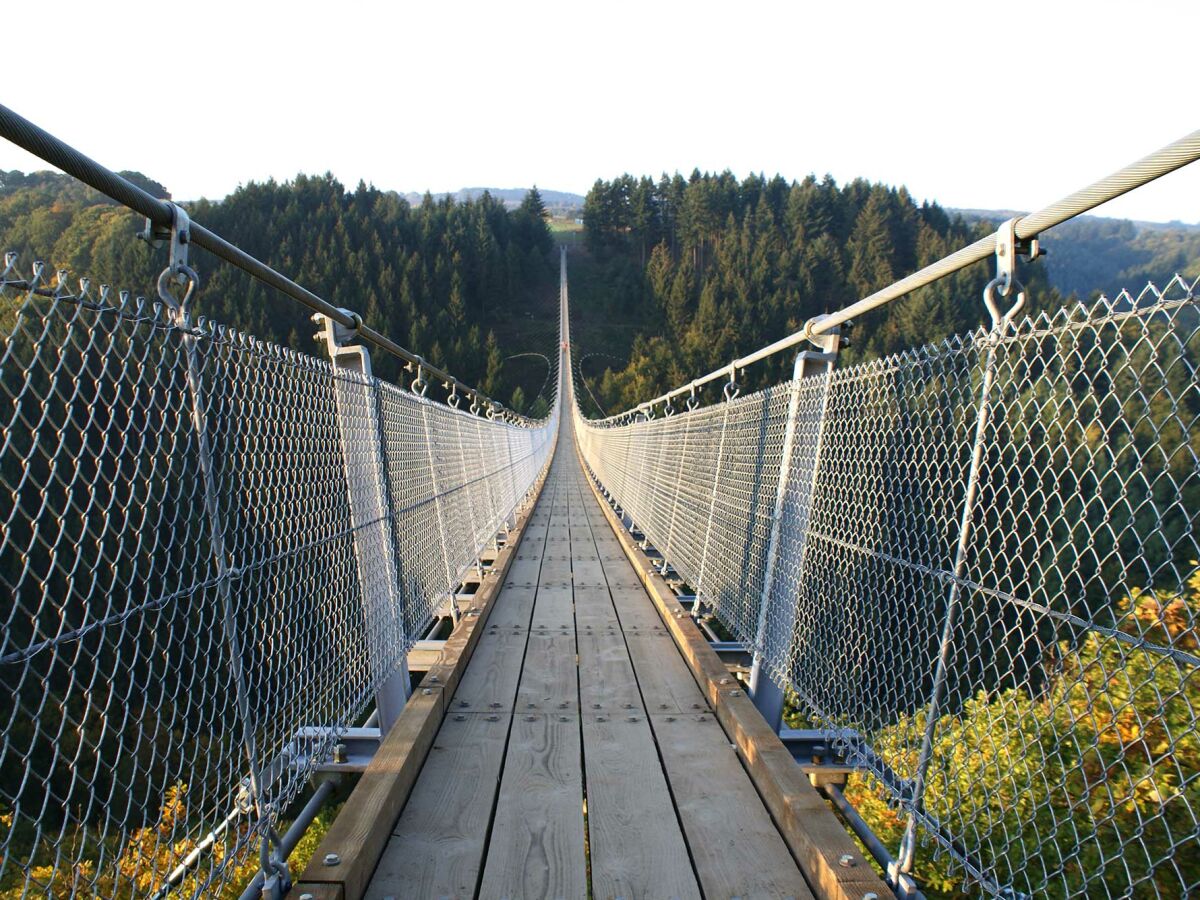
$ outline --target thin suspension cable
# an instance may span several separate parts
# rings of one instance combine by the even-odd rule
[[[193,220],[190,224],[191,241],[311,310],[327,317],[347,328],[354,329],[360,339],[422,369],[447,387],[504,410],[504,405],[401,346],[364,323],[359,315],[335,306]],[[157,198],[39,127],[0,103],[0,135],[29,152],[147,218],[156,226],[169,227],[174,219],[172,202]]]

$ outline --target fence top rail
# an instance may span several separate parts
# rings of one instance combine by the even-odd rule
[[[996,251],[997,235],[992,233],[949,255],[834,313],[811,320],[801,329],[790,335],[624,412],[609,417],[603,421],[615,421],[694,392],[704,385],[724,377],[735,383],[737,372],[769,357],[827,334],[851,320],[993,255]],[[1023,241],[1034,238],[1042,232],[1200,159],[1200,133],[1198,129],[1103,178],[1045,207],[1016,219],[1014,226],[1016,238]]]
[[[474,398],[485,408],[491,407],[498,412],[507,411],[504,405],[398,344],[364,323],[357,313],[335,306],[195,221],[191,221],[189,227],[191,242],[269,285],[303,306],[330,319],[353,332],[355,337],[395,356],[456,392]],[[175,204],[152,195],[39,127],[0,103],[0,135],[34,155],[147,218],[155,226],[168,229],[175,220]]]

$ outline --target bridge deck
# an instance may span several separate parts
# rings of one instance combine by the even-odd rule
[[[593,897],[808,897],[812,894],[733,748],[608,524],[578,465],[568,425],[563,431],[554,463],[506,580],[368,890],[367,897],[585,898]]]

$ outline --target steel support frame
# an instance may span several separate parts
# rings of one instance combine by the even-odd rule
[[[393,666],[388,649],[379,642],[393,633],[402,647],[405,639],[401,569],[397,553],[382,423],[379,391],[373,379],[369,351],[361,345],[343,346],[343,341],[352,336],[329,318],[314,316],[324,327],[324,334],[335,369],[348,373],[346,377],[334,376],[334,388],[347,482],[352,531],[363,604],[364,639],[370,656],[370,669],[376,684],[376,704],[381,735],[387,734],[399,716],[412,690],[406,654],[401,653],[399,664]],[[366,465],[355,466],[357,460],[366,460]]]
[[[802,380],[814,377],[830,378],[841,343],[840,330],[835,329],[817,339],[819,350],[799,352],[795,360],[774,506],[756,634],[752,650],[753,654],[748,691],[760,713],[777,734],[782,728],[786,698],[782,687],[763,670],[768,658],[767,645],[770,614],[773,607],[793,602],[795,598],[779,597],[777,572],[781,554],[781,541],[801,546],[799,559],[803,559],[803,544],[807,527],[807,515],[795,534],[785,533],[784,525],[788,488],[793,476],[792,460],[796,443]],[[826,383],[817,429],[810,488],[805,502],[809,504],[820,464],[820,453],[830,386]]]

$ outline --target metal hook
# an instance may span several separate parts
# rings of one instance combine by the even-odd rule
[[[190,310],[190,305],[199,282],[199,276],[195,271],[186,265],[182,265],[176,271],[169,266],[162,271],[157,282],[157,289],[158,297],[171,312],[176,320],[177,324],[183,325],[187,320]],[[176,299],[170,292],[169,285],[172,280],[185,284],[186,288],[181,299]],[[182,276],[183,282],[178,281]]]
[[[1010,289],[1014,284],[1017,288],[1017,298],[1007,311],[1002,312],[995,296],[997,289],[1001,288],[1001,295],[1004,296],[1002,278],[998,275],[988,283],[984,290],[984,300],[992,319],[993,327],[1005,327],[1009,325],[1020,310],[1024,307],[1026,300],[1026,294],[1024,288],[1015,280],[1010,282]]]
[[[450,385],[451,391],[446,401],[449,406],[456,409],[459,407],[460,399],[457,390],[457,383]]]
[[[690,386],[690,394],[688,399],[685,404],[688,411],[692,411],[698,407],[699,403],[696,390],[696,386],[694,384]]]
[[[428,387],[428,383],[424,376],[424,369],[420,364],[416,364],[416,376],[410,385],[411,392],[425,398]]]

